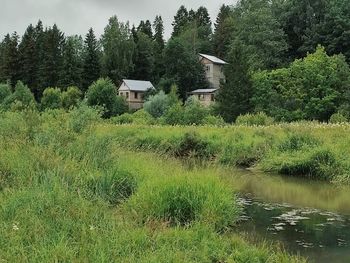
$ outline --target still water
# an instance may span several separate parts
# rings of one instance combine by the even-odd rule
[[[342,188],[336,187],[326,183],[300,179],[269,175],[247,171],[237,171],[234,176],[225,173],[224,178],[230,182],[239,194],[239,201],[244,208],[244,213],[241,218],[238,228],[238,232],[245,233],[257,239],[278,242],[289,252],[307,257],[311,262],[320,263],[350,263],[350,188],[346,187]]]

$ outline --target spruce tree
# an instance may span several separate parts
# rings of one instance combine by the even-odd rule
[[[183,28],[188,24],[189,20],[189,14],[185,6],[182,5],[177,12],[176,16],[174,18],[174,22],[172,23],[173,29],[172,37],[176,37],[179,36]]]
[[[11,85],[15,85],[17,81],[18,80],[19,80],[20,67],[19,63],[18,42],[19,38],[18,34],[15,32],[10,36],[8,33],[5,37],[2,43],[2,66],[1,64],[2,71],[1,69],[2,75],[2,81],[9,81]]]
[[[225,59],[228,52],[229,46],[231,42],[233,35],[232,33],[233,29],[233,21],[231,17],[232,12],[230,7],[226,5],[222,5],[215,24],[215,29],[213,37],[213,44],[214,54],[219,57]]]
[[[219,114],[223,117],[226,122],[234,122],[237,117],[241,114],[244,114],[248,112],[252,109],[251,102],[251,98],[253,94],[252,89],[252,85],[250,80],[249,71],[249,66],[244,55],[243,47],[242,43],[237,41],[233,46],[228,56],[228,64],[225,69],[226,81],[221,87],[217,96],[217,107]]]
[[[142,32],[138,32],[137,36],[137,40],[134,58],[134,70],[132,76],[134,79],[141,80],[153,81],[154,57],[153,41],[150,37]]]
[[[154,34],[154,43],[153,48],[154,60],[153,81],[156,83],[158,83],[161,77],[165,74],[164,59],[164,50],[165,46],[164,35],[164,26],[163,21],[161,16],[156,16],[155,20],[153,24]]]
[[[82,86],[84,91],[87,91],[88,87],[95,81],[99,78],[101,73],[100,56],[100,49],[99,45],[92,28],[90,28],[85,38],[84,55],[83,61]]]

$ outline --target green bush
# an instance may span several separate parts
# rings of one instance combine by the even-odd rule
[[[100,121],[102,113],[101,114],[102,110],[97,108],[93,108],[88,106],[83,102],[82,102],[75,108],[70,112],[69,119],[69,125],[71,129],[75,132],[80,133],[86,128],[90,126],[90,125],[99,121]]]
[[[218,116],[209,115],[207,116],[203,119],[203,123],[204,125],[221,126],[225,126],[226,124],[223,118]]]
[[[90,106],[96,106],[103,107],[104,109],[103,117],[108,118],[115,116],[120,115],[128,111],[128,107],[124,98],[119,96],[117,96],[116,87],[110,79],[101,78],[92,84],[89,88],[86,94],[87,104]]]
[[[60,89],[58,88],[46,88],[43,93],[43,95],[41,99],[41,108],[44,109],[58,109],[62,107],[62,93]]]
[[[117,169],[113,169],[104,173],[100,176],[91,178],[86,182],[89,198],[97,197],[102,199],[107,202],[111,205],[116,205],[122,202],[128,198],[133,194],[136,189],[137,183],[135,178],[128,172]]]
[[[0,104],[3,103],[4,100],[11,95],[11,88],[8,84],[4,84],[0,83]]]
[[[9,96],[5,98],[3,102],[3,106],[8,110],[10,109],[17,110],[23,110],[30,107],[35,108],[36,106],[34,96],[31,92],[29,88],[20,81],[18,81],[15,87],[15,91]]]
[[[148,221],[157,220],[168,222],[172,225],[177,225],[186,226],[197,222],[206,223],[211,226],[215,227],[216,230],[222,230],[236,222],[239,210],[235,203],[231,189],[220,183],[216,178],[210,177],[196,177],[176,176],[170,177],[164,176],[156,180],[144,185],[130,200],[128,204],[131,209],[137,213],[137,218],[144,223]]]
[[[332,115],[329,120],[329,123],[335,124],[340,123],[344,123],[348,122],[348,121],[347,117],[344,116],[340,113],[336,113]]]
[[[209,144],[200,137],[200,135],[194,132],[188,132],[184,134],[184,135],[177,144],[174,150],[175,156],[183,158],[191,158],[191,157],[204,159],[208,158],[212,155],[211,154],[209,150]]]
[[[78,105],[81,100],[82,94],[82,93],[77,87],[71,86],[73,87],[68,87],[66,91],[62,93],[62,105],[65,109],[69,110]]]
[[[165,111],[166,112],[170,105],[170,101],[167,95],[162,91],[159,92],[159,93],[153,96],[150,96],[144,105],[144,110],[154,117],[154,118],[158,118],[164,115]]]
[[[292,134],[288,136],[289,137],[278,146],[279,150],[283,152],[286,151],[299,151],[303,149],[307,150],[310,148],[316,147],[316,146],[320,145],[320,142],[315,138],[308,134],[299,134],[295,133],[297,134]]]
[[[122,114],[122,115],[111,118],[111,122],[115,124],[129,124],[133,123],[133,115],[129,113],[126,113]]]
[[[184,109],[180,103],[176,103],[168,109],[168,110],[163,117],[162,120],[165,124],[170,125],[180,125],[184,124]]]
[[[184,109],[184,124],[189,125],[199,125],[203,123],[204,123],[204,119],[209,115],[209,113],[208,109],[201,105],[198,99],[192,96],[186,101]]]
[[[252,126],[256,125],[257,126],[266,126],[271,125],[274,123],[274,119],[273,118],[266,115],[266,113],[262,112],[260,112],[255,114],[251,114],[249,113],[244,115],[240,115],[236,120],[236,124],[239,125],[243,125]]]

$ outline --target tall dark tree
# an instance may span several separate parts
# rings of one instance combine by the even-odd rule
[[[182,5],[177,12],[177,13],[172,24],[173,28],[173,30],[172,37],[176,37],[179,36],[184,27],[186,26],[189,21],[189,14],[185,6]]]
[[[138,32],[137,36],[137,40],[134,58],[134,71],[132,75],[133,79],[153,81],[154,60],[153,47],[153,42],[151,38],[147,35],[142,32]]]
[[[1,69],[2,81],[10,81],[10,84],[15,85],[17,81],[18,79],[19,81],[19,75],[20,71],[19,70],[20,66],[19,63],[18,42],[19,38],[18,34],[15,32],[10,36],[8,33],[5,37],[2,43],[2,61]]]
[[[155,41],[158,45],[162,51],[165,45],[164,36],[164,24],[161,16],[156,16],[156,17],[153,24],[154,35],[154,39]]]
[[[219,57],[225,59],[227,55],[229,48],[229,46],[232,40],[233,34],[233,20],[231,16],[232,14],[231,9],[230,7],[226,5],[222,5],[215,24],[215,29],[213,37],[213,44],[214,54]]]
[[[229,63],[225,68],[226,82],[222,83],[222,87],[219,91],[217,98],[217,108],[221,116],[228,122],[234,122],[237,117],[241,114],[244,114],[248,112],[252,109],[251,100],[253,95],[252,86],[249,73],[249,66],[245,57],[242,43],[236,42],[232,47],[227,58]]]
[[[127,78],[133,69],[133,63],[134,45],[133,38],[130,31],[128,22],[125,24],[118,21],[117,17],[114,16],[109,19],[109,24],[104,28],[104,33],[101,40],[103,48],[102,67],[102,71],[103,75],[110,78],[114,83],[119,84],[123,78]]]
[[[179,94],[182,99],[185,100],[187,96],[187,93],[193,90],[203,88],[208,88],[209,86],[205,78],[205,74],[204,69],[201,63],[199,62],[197,54],[192,53],[180,40],[175,38],[169,41],[165,50],[165,55],[164,59],[166,68],[166,72],[165,77],[174,81],[177,85],[179,89]]]
[[[92,28],[90,28],[85,38],[84,47],[83,63],[82,84],[83,90],[86,91],[91,84],[99,78],[101,73],[100,56],[100,50],[99,45]]]
[[[19,44],[20,70],[20,77],[21,81],[29,87],[34,94],[34,90],[32,88],[36,83],[38,63],[36,48],[36,32],[34,27],[30,24],[26,30],[23,36],[21,43]]]
[[[49,28],[44,31],[42,47],[42,62],[39,69],[39,86],[42,92],[46,87],[54,87],[58,86],[60,78],[60,74],[62,69],[63,63],[63,48],[65,39],[63,34],[58,28],[55,23],[52,28]]]
[[[153,24],[154,34],[154,44],[153,46],[154,62],[153,79],[154,83],[158,83],[161,78],[165,73],[164,60],[164,49],[165,45],[164,36],[164,26],[163,21],[161,16],[156,16],[155,20]]]
[[[82,63],[83,65],[82,59],[83,41],[80,36],[71,36],[66,38],[63,50],[63,66],[59,83],[64,88],[71,86],[76,86],[81,88],[82,68]]]

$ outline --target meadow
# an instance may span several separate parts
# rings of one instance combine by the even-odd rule
[[[61,109],[40,113],[30,110],[19,112],[0,112],[0,262],[7,262],[282,262],[305,262],[305,259],[289,255],[276,245],[262,242],[253,244],[233,231],[241,210],[232,189],[219,178],[200,168],[187,169],[179,158],[199,157],[210,161],[213,151],[206,143],[195,142],[193,152],[192,137],[182,135],[183,128],[149,127],[149,134],[146,127],[116,126],[101,120],[98,112],[83,105],[67,113]],[[155,150],[156,139],[149,139],[157,128],[158,139],[169,145],[165,150],[174,154],[160,156],[160,147],[156,153],[140,151],[146,149],[146,142],[139,146],[128,144],[138,135],[148,135],[142,140],[154,142],[147,148]],[[209,136],[218,143],[220,128],[210,128],[215,132]],[[179,147],[173,150],[170,138],[180,141]],[[197,128],[203,132],[207,129]],[[165,134],[171,137],[164,139]]]

